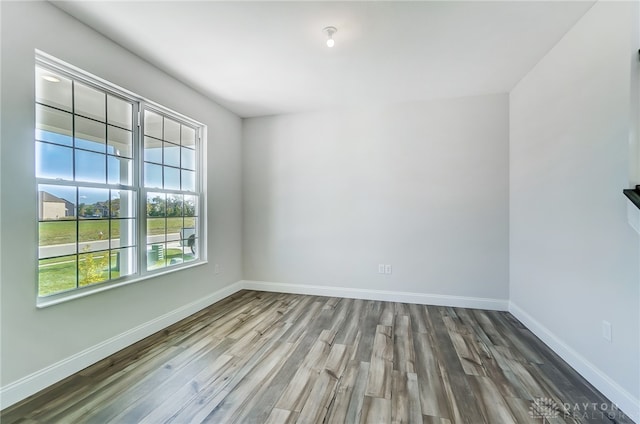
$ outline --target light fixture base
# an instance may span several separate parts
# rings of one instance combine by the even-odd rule
[[[337,32],[337,28],[333,26],[328,26],[324,28],[323,27],[323,32],[324,32],[330,37],[332,37],[333,34]]]
[[[323,32],[327,34],[327,39],[326,43],[328,47],[333,47],[335,43],[333,39],[333,34],[337,32],[336,28],[332,26],[328,26],[323,29]]]

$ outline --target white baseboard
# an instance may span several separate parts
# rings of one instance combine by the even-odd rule
[[[374,300],[430,305],[445,306],[504,311],[508,310],[508,300],[484,298],[442,295],[407,292],[350,288],[331,286],[304,285],[248,280],[243,280],[242,284],[245,289],[261,291],[300,294]]]
[[[509,312],[519,320],[533,333],[546,344],[565,361],[596,388],[632,419],[636,422],[640,422],[640,401],[609,377],[597,367],[565,343],[558,337],[529,314],[512,302],[509,302]]]
[[[242,282],[238,281],[211,294],[138,326],[38,371],[0,388],[0,409],[4,409],[73,374],[115,353],[124,348],[169,326],[242,289]]]

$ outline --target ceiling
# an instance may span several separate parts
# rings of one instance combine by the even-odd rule
[[[501,1],[495,2],[473,1],[350,2],[134,1],[54,1],[55,5],[134,53],[242,117],[250,117],[367,104],[379,104],[508,92],[572,26],[593,5],[593,1]],[[327,48],[323,27],[336,26],[335,47]]]

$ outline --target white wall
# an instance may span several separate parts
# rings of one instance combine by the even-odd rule
[[[638,237],[627,223],[626,213],[627,201],[620,191],[628,186],[629,164],[635,162],[629,155],[631,60],[637,60],[637,12],[631,2],[598,2],[510,93],[510,297],[517,315],[602,391],[639,420],[638,399],[640,395],[640,286]],[[602,338],[602,320],[612,323],[613,339],[611,344]],[[638,78],[636,66],[632,78]]]
[[[243,123],[244,279],[272,282],[498,299],[508,299],[508,95],[485,96],[389,106],[245,119]],[[393,275],[377,275],[378,263],[393,264]]]
[[[2,387],[147,322],[205,297],[241,279],[241,158],[240,154],[241,120],[197,93],[126,51],[48,3],[34,2],[2,2],[2,41],[1,216],[2,353],[1,357]],[[37,195],[34,173],[34,52],[36,48],[208,125],[208,182],[209,264],[129,285],[43,309],[36,309]],[[220,263],[222,274],[213,275],[213,263]]]

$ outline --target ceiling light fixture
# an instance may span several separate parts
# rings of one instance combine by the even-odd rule
[[[323,30],[327,35],[328,39],[327,39],[326,43],[328,47],[333,47],[335,43],[334,39],[333,38],[333,34],[337,32],[336,28],[332,26],[328,26],[323,29]]]
[[[60,82],[60,79],[57,78],[51,75],[43,75],[42,78],[47,81],[49,82],[56,83]]]

